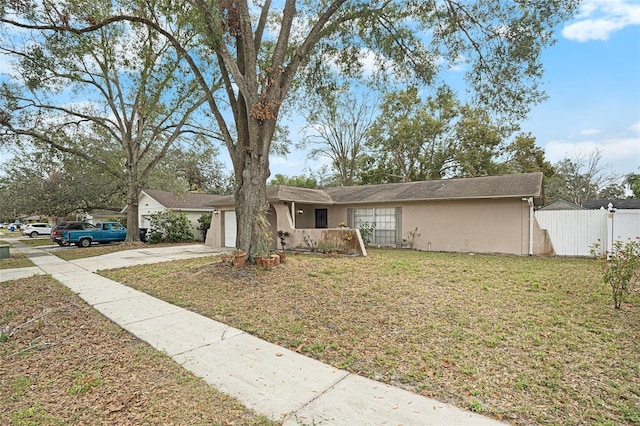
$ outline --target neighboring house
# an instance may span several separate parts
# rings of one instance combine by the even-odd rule
[[[170,210],[184,213],[190,221],[194,235],[196,240],[204,241],[204,237],[201,232],[197,229],[199,225],[198,219],[204,214],[211,213],[213,209],[204,204],[213,203],[220,199],[224,199],[228,198],[227,196],[199,193],[192,193],[176,194],[172,192],[157,190],[144,190],[140,192],[139,201],[139,228],[149,228],[151,224],[151,215],[166,210]]]
[[[268,215],[273,236],[272,249],[276,244],[278,230],[289,232],[287,247],[304,246],[305,237],[320,241],[324,230],[337,228],[343,221],[348,227],[358,229],[362,223],[376,224],[371,245],[401,247],[411,232],[417,229],[420,237],[415,240],[414,249],[436,251],[518,254],[548,254],[552,251],[545,233],[537,224],[534,215],[534,206],[541,206],[544,200],[542,172],[510,175],[386,184],[313,189],[278,186],[267,187],[267,198],[271,205]],[[230,196],[206,203],[214,212],[211,226],[205,244],[217,247],[236,247],[236,224],[234,199]]]
[[[609,203],[616,209],[621,209],[630,210],[628,209],[640,210],[640,199],[614,199],[612,200],[586,200],[582,202],[582,207],[588,209],[601,209],[599,208],[608,209]]]
[[[539,211],[548,211],[581,210],[585,208],[572,202],[564,200],[559,200],[554,202],[539,209]]]

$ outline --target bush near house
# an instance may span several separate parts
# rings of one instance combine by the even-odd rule
[[[171,243],[180,242],[190,242],[194,240],[194,237],[188,217],[183,212],[175,212],[170,210],[167,210],[151,215],[151,223],[147,237],[149,243],[156,243],[167,242]]]
[[[212,217],[212,213],[204,213],[198,220],[199,224],[197,228],[202,234],[203,239],[206,239],[206,236],[209,229],[211,225]]]

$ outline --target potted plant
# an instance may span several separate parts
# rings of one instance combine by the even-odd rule
[[[280,260],[282,263],[286,262],[286,254],[285,250],[286,244],[286,238],[289,237],[290,233],[286,231],[279,230],[277,233],[280,243],[282,249],[283,250],[276,253],[280,258]]]
[[[275,258],[279,257],[274,255],[275,256],[270,256],[262,259],[262,267],[267,270],[272,270],[276,263],[276,262]]]
[[[258,266],[264,266],[264,261],[270,257],[269,248],[269,243],[271,239],[271,235],[270,232],[264,232],[258,242],[256,253],[256,262]]]
[[[232,263],[234,267],[241,267],[245,266],[247,254],[246,251],[239,249],[235,249],[231,254],[232,259]]]

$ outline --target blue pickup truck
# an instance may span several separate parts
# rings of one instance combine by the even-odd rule
[[[94,228],[87,228],[79,230],[68,229],[63,232],[62,240],[64,245],[74,244],[80,247],[88,247],[93,243],[102,243],[119,242],[125,240],[127,231],[126,228],[117,222],[97,222]]]

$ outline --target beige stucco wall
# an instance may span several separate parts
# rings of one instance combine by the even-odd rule
[[[421,235],[416,241],[416,248],[421,250],[459,252],[528,254],[529,207],[526,202],[510,200],[469,200],[465,201],[445,201],[402,205],[402,213],[403,239],[407,233],[417,227]]]
[[[212,214],[212,218],[211,225],[207,233],[205,241],[205,245],[213,247],[220,248],[224,247],[224,219],[225,215],[223,210],[216,209],[216,213]],[[234,209],[225,209],[228,211]]]
[[[334,206],[330,207],[328,213],[329,227],[337,226],[339,222],[347,220],[347,208],[394,207],[402,207],[402,237],[407,238],[407,233],[417,228],[421,236],[415,240],[415,248],[420,250],[436,251],[494,253],[525,255],[529,254],[529,221],[530,209],[528,203],[520,199],[489,199],[487,200],[455,200],[372,205]],[[534,220],[534,254],[548,254],[548,245],[544,233]]]
[[[530,208],[527,202],[520,199],[490,199],[486,200],[437,201],[390,204],[362,205],[316,206],[328,209],[328,229],[337,228],[340,222],[347,222],[347,208],[402,207],[402,236],[406,239],[408,232],[417,228],[421,235],[415,242],[414,248],[426,251],[440,251],[474,253],[497,253],[521,255],[529,255],[529,222]],[[276,236],[277,230],[290,231],[286,247],[302,246],[304,235],[320,236],[320,230],[315,230],[315,206],[297,203],[292,208],[291,204],[275,203],[269,216],[272,222],[271,231],[274,237],[273,249],[278,240]],[[534,220],[533,254],[550,254],[550,245],[547,237]],[[217,247],[222,246],[223,240],[222,230],[224,226],[221,222],[222,214],[213,217],[212,227],[206,243]],[[302,215],[296,212],[301,209]]]

